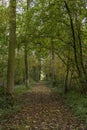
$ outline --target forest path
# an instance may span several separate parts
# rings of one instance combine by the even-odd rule
[[[38,84],[34,87],[28,92],[24,94],[20,95],[20,96],[18,99],[18,104],[22,105],[21,106],[21,109],[13,114],[9,117],[8,116],[8,120],[4,123],[2,123],[3,129],[1,130],[86,130],[83,128],[83,124],[76,119],[72,114],[68,108],[64,105],[63,100],[60,95],[59,95],[56,93],[51,91],[51,89],[41,84]]]

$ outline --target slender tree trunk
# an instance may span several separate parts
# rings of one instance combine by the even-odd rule
[[[71,89],[72,86],[72,80],[73,74],[73,70],[71,70],[70,78],[70,82],[69,85]]]
[[[54,44],[51,38],[51,74],[52,86],[54,85],[55,79],[55,59],[54,48]]]
[[[41,71],[42,67],[41,62],[41,44],[40,44],[39,57],[38,56],[39,64],[39,82],[41,79]]]
[[[65,82],[65,86],[64,84],[65,88],[64,86],[65,90],[64,92],[67,93],[68,89],[68,83],[69,71],[69,66],[67,65],[66,73]]]
[[[25,85],[27,89],[29,86],[29,70],[28,66],[29,68],[28,63],[28,55],[27,44],[29,43],[25,43],[25,49],[24,47],[25,51],[24,49],[25,57],[24,56],[25,64]],[[30,0],[27,0],[27,11],[28,11],[30,4]],[[29,38],[27,37],[28,33],[27,35],[28,30],[27,29],[28,25],[26,23],[27,28],[26,26],[26,38]],[[27,39],[26,40],[27,42]]]
[[[68,48],[67,63],[66,68],[66,70],[65,83],[64,87],[65,85],[65,91],[63,92],[67,93],[68,91],[68,84],[69,76],[70,66],[70,62],[69,64],[70,60],[70,48]]]
[[[24,59],[25,59],[25,85],[27,89],[29,87],[28,52],[27,52],[27,49],[25,44],[25,58]],[[26,43],[25,43],[26,44]]]
[[[10,7],[9,16],[9,48],[8,61],[8,65],[7,80],[7,90],[8,94],[12,95],[13,94],[14,82],[14,77],[15,63],[15,51],[16,37],[16,0],[10,0],[10,5],[9,9]]]
[[[70,19],[71,30],[72,32],[73,42],[74,56],[75,61],[77,70],[79,77],[82,77],[81,71],[80,70],[78,61],[77,52],[76,39],[75,34],[73,21],[71,15],[70,10],[66,1],[64,1],[65,5],[66,8]]]
[[[77,19],[76,20],[77,24],[77,28],[78,36],[79,48],[78,47],[79,51],[79,57],[81,58],[79,58],[82,70],[85,76],[86,76],[86,72],[83,62],[83,56],[82,45],[81,36],[81,32],[80,25]]]
[[[85,92],[86,91],[87,93],[86,83],[87,85],[86,71],[84,67],[82,53],[82,46],[80,32],[80,26],[78,22],[77,24],[79,25],[77,25],[78,39],[78,45],[77,47],[76,41],[74,28],[73,21],[72,19],[70,10],[68,5],[66,1],[64,1],[65,5],[66,8],[70,19],[71,29],[72,30],[73,42],[74,56],[77,70],[79,78],[79,80],[82,86],[82,91]]]
[[[82,77],[81,81],[82,87],[82,93],[86,93],[87,95],[87,85],[86,87],[87,81],[87,75],[85,67],[84,68],[83,57],[82,44],[81,37],[80,32],[81,34],[80,27],[80,26],[78,22],[77,21],[78,26],[77,24],[78,37],[79,47],[78,46],[79,52],[79,56],[80,64],[82,72]]]
[[[41,79],[41,56],[39,59],[39,82]]]

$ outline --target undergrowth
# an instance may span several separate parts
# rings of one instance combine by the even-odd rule
[[[17,97],[22,94],[27,92],[34,86],[35,82],[32,82],[30,85],[29,89],[27,88],[23,85],[18,85],[14,87],[14,99],[15,103],[12,105],[8,103],[7,98],[5,94],[2,93],[4,92],[0,93],[0,120],[2,120],[2,118],[5,122],[6,118],[4,118],[10,116],[21,109],[21,105],[19,103],[18,105],[17,99],[18,101]]]
[[[75,116],[76,116],[86,124],[87,124],[87,95],[84,95],[74,91],[70,91],[70,92],[63,96],[65,100],[65,102],[70,108],[70,110],[71,108],[73,112]]]
[[[53,87],[53,91],[54,91],[60,94],[63,98],[66,105],[71,109],[73,113],[77,118],[81,120],[87,125],[87,95],[84,95],[78,92],[72,91],[70,91],[66,94],[64,94],[64,92],[63,88],[59,87],[60,88],[55,87],[54,89]]]
[[[52,87],[50,82],[45,82],[46,85],[52,89],[52,91],[56,92],[62,96],[66,105],[71,109],[73,113],[77,118],[81,120],[87,125],[87,95],[81,94],[80,92],[74,91],[68,91],[68,93],[66,94],[64,94],[64,85],[60,83],[59,84]]]

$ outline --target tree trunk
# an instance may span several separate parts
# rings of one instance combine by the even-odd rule
[[[40,49],[38,53],[39,55],[38,56],[39,68],[39,82],[41,79],[41,71],[42,67],[41,62],[41,42],[40,44],[40,48],[39,46]]]
[[[55,78],[55,61],[54,48],[54,44],[52,40],[51,41],[51,74],[52,86],[54,86]]]
[[[84,67],[82,53],[82,46],[80,32],[80,27],[79,23],[77,23],[77,31],[78,35],[77,33],[78,37],[78,44],[76,44],[76,40],[74,27],[73,20],[72,19],[70,10],[68,5],[66,1],[64,1],[65,5],[66,8],[70,19],[71,28],[72,32],[73,42],[74,56],[75,61],[78,74],[80,83],[81,83],[82,89],[82,90],[85,94],[85,90],[87,93],[86,83],[87,85],[86,71]],[[76,22],[79,22],[78,21],[76,18]]]
[[[78,20],[76,19],[77,30],[78,34],[78,40],[79,46],[78,44],[79,48],[78,46],[79,52],[79,58],[82,70],[85,76],[86,76],[86,72],[83,62],[83,54],[82,47],[81,34],[80,24]]]
[[[81,74],[78,62],[77,52],[76,41],[74,28],[73,21],[71,15],[70,10],[66,1],[64,1],[65,5],[66,8],[70,19],[71,31],[72,31],[73,43],[74,57],[76,65],[77,71],[80,78],[81,76]]]
[[[71,89],[72,86],[72,80],[73,74],[73,70],[71,70],[70,79],[69,85]]]
[[[10,4],[9,19],[9,46],[8,61],[8,65],[7,80],[7,90],[8,94],[12,95],[13,94],[14,82],[14,77],[15,63],[15,51],[16,37],[16,0],[10,0]]]
[[[25,43],[25,47],[24,50],[25,48],[24,52],[25,54],[24,53],[25,57],[24,56],[25,63],[25,85],[27,89],[29,86],[29,75],[28,62],[28,55],[27,44],[29,43]],[[28,30],[27,29],[28,25],[26,23],[26,41],[29,41],[27,40],[28,36],[27,38],[28,33],[27,35]],[[27,0],[27,11],[28,11],[30,4],[30,0]]]
[[[65,87],[64,93],[67,93],[68,89],[68,83],[69,71],[69,66],[67,64],[66,75],[65,79],[65,83],[64,87],[65,85],[64,89]]]
[[[28,53],[27,53],[27,48],[25,44],[25,58],[24,59],[25,59],[25,85],[27,89],[29,87]],[[26,43],[25,43],[26,44]]]
[[[65,83],[64,87],[65,85],[64,89],[65,87],[65,91],[63,92],[67,93],[68,91],[68,83],[69,77],[70,65],[70,48],[68,48],[67,63],[66,68],[66,70]]]
[[[39,59],[39,82],[41,79],[41,56]]]

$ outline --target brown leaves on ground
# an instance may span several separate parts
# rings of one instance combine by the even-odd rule
[[[35,87],[29,92],[25,94],[23,94],[19,97],[18,98],[18,102],[21,106],[21,109],[17,112],[9,117],[5,123],[3,121],[0,123],[2,127],[2,130],[87,130],[82,123],[83,122],[78,121],[72,114],[70,110],[65,106],[62,99],[58,94],[53,92],[48,88],[43,85],[39,84],[37,84],[36,87]]]

